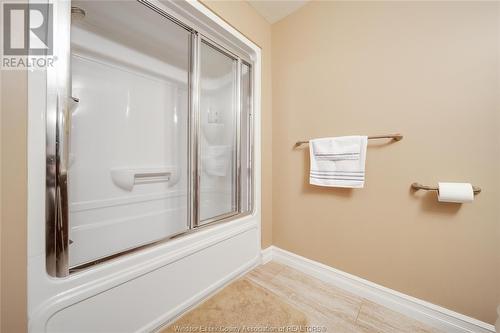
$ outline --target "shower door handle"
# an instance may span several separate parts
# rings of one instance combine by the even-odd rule
[[[69,201],[68,180],[69,154],[71,123],[71,115],[78,104],[79,100],[73,97],[68,97],[63,94],[59,94],[57,101],[57,111],[56,150],[56,160],[55,209],[55,238],[53,246],[56,254],[56,276],[61,277],[66,276],[69,271],[69,253],[68,251],[70,242],[69,237]]]
[[[70,132],[71,128],[71,114],[76,106],[77,100],[71,97],[69,98],[64,95],[58,95],[57,110],[56,156],[56,207],[55,248],[57,261],[56,270],[56,275],[60,277],[68,275],[69,269],[69,255],[68,251],[69,243],[69,202],[68,179],[69,157]]]

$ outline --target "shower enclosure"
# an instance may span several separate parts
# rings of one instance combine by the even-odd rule
[[[250,56],[197,26],[176,17],[149,1],[71,1],[71,22],[57,21],[58,26],[70,25],[70,31],[58,30],[59,54],[66,54],[68,58],[60,58],[57,68],[47,70],[46,179],[46,269],[50,276],[61,277],[97,264],[203,228],[217,222],[226,221],[252,213],[253,203],[253,128],[252,97],[253,63]]]

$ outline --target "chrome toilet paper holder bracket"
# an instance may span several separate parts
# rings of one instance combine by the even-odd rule
[[[438,187],[436,185],[435,187],[431,186],[423,185],[417,182],[415,182],[411,184],[411,188],[415,190],[421,190],[434,191],[438,191]],[[476,186],[473,186],[473,192],[475,196],[481,192],[481,188]]]

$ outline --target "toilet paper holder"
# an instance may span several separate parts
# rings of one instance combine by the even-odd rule
[[[417,182],[415,182],[411,184],[411,188],[415,190],[421,190],[434,191],[438,191],[438,187],[436,185],[435,187],[431,186],[423,185]],[[473,192],[475,196],[481,192],[481,188],[476,186],[473,186]]]

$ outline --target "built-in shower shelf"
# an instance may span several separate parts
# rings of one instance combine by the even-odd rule
[[[131,192],[136,185],[157,183],[166,182],[171,186],[177,182],[178,178],[178,171],[176,166],[166,166],[164,167],[154,167],[132,168],[117,168],[111,169],[111,176],[114,183],[121,188]]]

